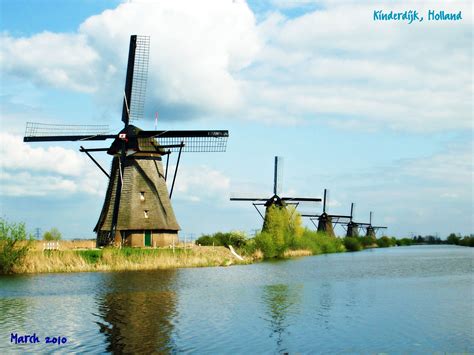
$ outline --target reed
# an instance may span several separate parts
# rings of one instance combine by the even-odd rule
[[[242,261],[236,259],[227,248],[223,247],[195,247],[188,249],[165,249],[151,249],[131,248],[117,249],[111,248],[77,251],[73,250],[57,251],[29,251],[22,264],[14,267],[14,273],[72,272],[99,271],[147,270],[192,267],[227,266],[234,264],[246,264],[251,262],[252,258],[246,258]]]

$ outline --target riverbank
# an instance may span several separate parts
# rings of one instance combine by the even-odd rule
[[[231,253],[229,249],[222,247],[191,246],[187,248],[174,248],[148,249],[130,248],[116,249],[112,248],[80,250],[55,250],[47,251],[29,250],[21,264],[14,267],[12,272],[17,274],[30,273],[79,272],[104,271],[147,270],[196,267],[227,266],[235,264],[248,264],[254,261],[254,257],[245,257],[241,261]]]

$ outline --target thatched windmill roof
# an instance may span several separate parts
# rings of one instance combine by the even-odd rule
[[[128,157],[125,162],[122,191],[120,201],[117,230],[149,230],[172,231],[177,232],[180,228],[176,220],[170,201],[166,184],[164,178],[161,158],[148,154]],[[113,209],[115,198],[116,185],[120,180],[118,167],[120,158],[114,156],[111,169],[111,181],[108,187],[103,208],[94,231],[110,231],[111,227]]]

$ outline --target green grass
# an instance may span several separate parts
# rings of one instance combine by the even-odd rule
[[[101,260],[102,256],[102,250],[80,250],[82,251],[77,251],[77,254],[89,264],[95,264],[99,262]]]

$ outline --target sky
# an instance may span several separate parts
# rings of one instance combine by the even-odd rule
[[[25,222],[31,232],[57,227],[65,238],[93,238],[108,181],[103,173],[80,151],[77,143],[23,143],[26,122],[69,124],[106,124],[113,133],[121,130],[121,107],[130,34],[150,35],[150,54],[145,115],[136,125],[144,129],[153,129],[155,112],[159,112],[158,129],[228,129],[230,134],[226,153],[187,153],[182,156],[172,202],[183,236],[193,239],[206,232],[240,230],[249,233],[261,228],[262,220],[250,203],[229,201],[230,197],[246,196],[269,197],[272,193],[274,155],[283,157],[281,194],[302,197],[322,197],[324,187],[329,190],[329,213],[349,214],[351,202],[355,202],[355,221],[368,222],[370,210],[374,212],[373,224],[388,226],[386,234],[398,237],[430,234],[445,237],[452,232],[464,234],[474,233],[473,215],[472,8],[471,1],[373,1],[297,0],[231,1],[89,0],[0,0],[0,149],[2,154],[0,176],[0,216],[14,222]],[[374,10],[401,12],[414,9],[427,18],[428,10],[463,13],[460,21],[374,21]],[[305,204],[298,207],[302,213],[321,213],[322,204]],[[94,157],[108,169],[112,157],[98,152]],[[345,232],[339,226],[335,231],[341,235]],[[174,168],[176,153],[170,164]],[[86,147],[99,147],[93,142]]]

